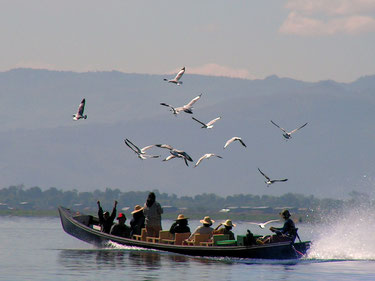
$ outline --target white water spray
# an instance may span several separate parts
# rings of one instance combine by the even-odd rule
[[[375,260],[375,211],[373,208],[365,207],[359,207],[354,210],[347,210],[342,213],[328,218],[329,222],[319,226],[319,236],[314,240],[308,255],[307,259],[342,260]]]

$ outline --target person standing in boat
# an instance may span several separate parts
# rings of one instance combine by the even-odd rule
[[[237,226],[236,225],[232,223],[233,222],[229,219],[228,218],[225,222],[221,223],[214,229],[213,234],[228,234],[229,236],[229,240],[235,240],[235,236],[233,232],[231,231],[233,227]],[[224,226],[223,228],[219,228],[222,226]]]
[[[169,232],[173,234],[178,233],[190,233],[190,229],[188,226],[188,218],[183,215],[184,214],[179,214],[176,220],[172,225],[170,228]]]
[[[194,235],[198,233],[201,234],[210,234],[210,237],[212,237],[214,229],[211,227],[212,225],[215,221],[210,218],[209,216],[205,216],[203,220],[201,220],[199,221],[203,224],[202,226],[198,226],[188,239],[189,240],[190,240],[194,239]]]
[[[125,214],[121,213],[117,216],[118,224],[115,224],[111,227],[110,234],[126,238],[130,238],[130,234],[131,230],[126,224],[125,226],[126,218]]]
[[[154,192],[150,192],[147,199],[143,210],[145,217],[145,225],[147,233],[147,236],[152,237],[159,237],[159,231],[162,230],[161,221],[161,215],[163,212],[163,210],[158,202],[156,202],[156,197]]]
[[[143,207],[139,206],[141,205],[137,205],[134,207],[134,211],[132,212],[131,213],[133,217],[130,222],[131,232],[131,237],[134,235],[141,235],[141,232],[142,228],[145,228],[145,217],[143,211]]]
[[[113,224],[113,222],[116,217],[117,210],[116,209],[118,201],[114,201],[114,203],[113,209],[111,215],[110,216],[108,211],[107,211],[103,213],[103,210],[100,204],[100,201],[97,201],[98,208],[99,208],[98,212],[99,222],[101,227],[101,231],[106,233],[110,233],[111,228]]]

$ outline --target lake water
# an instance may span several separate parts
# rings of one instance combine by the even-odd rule
[[[213,258],[200,258],[146,250],[135,250],[115,245],[111,248],[105,249],[98,249],[93,246],[80,241],[64,232],[58,218],[42,218],[0,217],[0,280],[181,280],[331,280],[375,280],[375,240],[373,219],[369,221],[359,219],[354,224],[349,216],[328,226],[315,226],[298,224],[300,235],[303,240],[314,240],[314,245],[306,258],[299,260],[289,260],[285,261]],[[240,221],[235,229],[235,234],[244,234],[246,229],[258,234],[266,234],[270,232]],[[194,228],[200,223],[192,220],[189,227]],[[164,221],[163,225],[165,229],[170,226],[171,221]]]

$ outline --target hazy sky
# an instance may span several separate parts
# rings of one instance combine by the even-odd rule
[[[308,81],[314,81],[330,79],[346,82],[355,80],[361,76],[375,74],[375,0],[257,0],[235,1],[211,0],[168,1],[86,0],[0,0],[0,22],[1,50],[0,70],[5,71],[13,68],[24,67],[79,71],[117,70],[129,73],[170,73],[185,65],[188,73],[192,73],[250,78],[263,78],[273,74]]]

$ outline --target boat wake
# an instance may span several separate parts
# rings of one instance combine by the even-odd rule
[[[140,251],[155,251],[157,250],[143,248],[134,246],[128,246],[120,244],[117,243],[112,241],[109,241],[104,245],[105,249],[110,249],[123,250]]]
[[[339,214],[328,216],[327,222],[320,226],[318,230],[318,236],[314,240],[308,253],[307,259],[313,259],[323,261],[352,260],[375,260],[375,216],[374,209],[370,207],[358,207],[357,209],[347,210]]]

